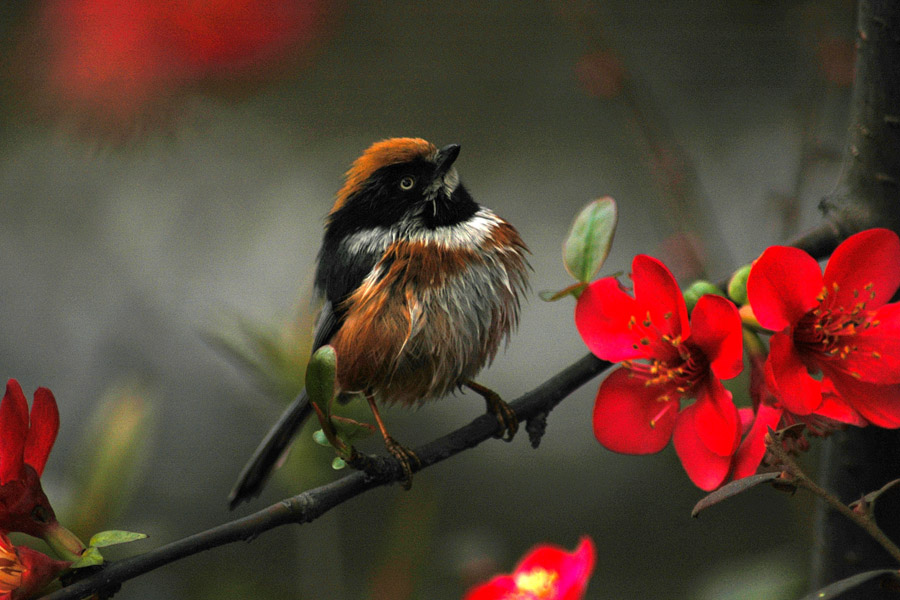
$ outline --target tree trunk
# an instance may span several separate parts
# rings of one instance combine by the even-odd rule
[[[851,107],[850,140],[844,159],[843,176],[835,194],[821,202],[823,211],[844,236],[872,226],[887,227],[900,234],[900,0],[861,0],[858,12],[856,73]],[[869,427],[864,429],[851,428],[834,436],[825,443],[822,464],[822,484],[846,502],[850,502],[900,476],[900,430],[885,430]],[[860,572],[885,567],[898,568],[881,548],[852,523],[820,505],[818,509],[812,583],[813,589]],[[892,540],[900,542],[900,490],[895,488],[876,502],[876,518],[879,525]],[[859,587],[841,598],[874,600],[898,597],[897,591],[880,590],[877,585]]]

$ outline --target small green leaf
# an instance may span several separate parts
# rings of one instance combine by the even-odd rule
[[[313,439],[316,444],[323,446],[330,447],[331,445],[325,433],[322,429],[317,429],[313,434]]]
[[[308,365],[306,375],[306,389],[312,402],[327,410],[335,393],[335,384],[337,359],[333,346],[327,345],[322,347],[314,353]]]
[[[739,305],[744,305],[748,303],[747,288],[747,282],[752,265],[746,265],[735,271],[729,281],[727,290],[729,298]]]
[[[541,300],[548,302],[553,302],[561,299],[567,296],[579,297],[581,293],[587,284],[583,282],[578,282],[560,290],[556,291],[550,290],[544,290],[538,293]]]
[[[584,283],[590,282],[601,268],[607,258],[613,239],[617,222],[617,208],[614,199],[608,196],[594,201],[587,205],[575,219],[563,247],[563,257],[566,270],[577,280]]]
[[[108,530],[96,534],[89,540],[89,547],[98,548],[127,543],[147,538],[147,534],[142,533],[117,530]]]
[[[340,470],[346,467],[347,465],[346,461],[340,457],[335,457],[332,462],[332,468],[335,470]]]
[[[78,560],[72,563],[71,568],[76,569],[93,566],[101,565],[104,563],[104,559],[100,552],[97,548],[92,546],[86,549]]]

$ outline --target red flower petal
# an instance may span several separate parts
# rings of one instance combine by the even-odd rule
[[[720,381],[714,377],[709,377],[697,389],[698,397],[692,412],[695,430],[698,436],[710,451],[720,456],[731,456],[737,448],[740,442],[741,426],[740,417],[732,400],[732,394],[725,389]]]
[[[550,597],[554,600],[579,600],[583,596],[589,578],[594,566],[595,556],[595,546],[589,537],[583,536],[574,552],[570,553],[561,548],[548,545],[539,546],[527,555],[515,570],[514,577],[521,574],[526,574],[541,569],[557,575],[554,585],[556,594]]]
[[[668,390],[660,386],[647,386],[645,380],[634,376],[627,368],[617,368],[605,379],[598,390],[593,413],[593,426],[595,436],[602,445],[612,451],[629,454],[649,454],[662,450],[671,438],[678,411],[679,400],[658,401]]]
[[[729,379],[738,375],[743,367],[743,343],[741,319],[736,307],[725,298],[713,295],[705,295],[699,299],[691,315],[692,334],[690,339],[707,357],[710,362],[710,367],[715,375],[721,379]]]
[[[895,428],[900,427],[900,384],[881,385],[861,381],[840,371],[829,369],[826,374],[836,390],[845,402],[849,404],[863,417],[873,425],[886,428]]]
[[[870,229],[851,236],[837,247],[827,264],[824,275],[824,283],[828,292],[826,303],[829,308],[850,312],[859,301],[865,302],[868,309],[878,308],[888,301],[900,287],[900,238],[892,231],[885,229]]]
[[[469,591],[463,600],[506,600],[544,597],[548,600],[581,600],[594,566],[595,556],[595,547],[589,536],[583,536],[576,550],[571,553],[552,545],[541,545],[529,552],[516,568],[513,575],[501,575]]]
[[[592,353],[602,359],[613,362],[645,356],[647,349],[645,345],[640,344],[641,333],[628,326],[632,316],[638,312],[635,299],[623,291],[618,281],[614,278],[604,278],[594,282],[584,289],[577,301],[575,312],[575,324],[582,338]]]
[[[825,393],[823,385],[823,401],[821,406],[817,409],[815,414],[826,417],[838,422],[865,428],[869,423],[862,415],[835,393]]]
[[[675,448],[684,468],[692,482],[701,489],[708,491],[715,489],[724,481],[730,469],[732,456],[719,456],[710,451],[706,445],[698,436],[695,426],[694,413],[698,404],[694,404],[680,413],[673,437]]]
[[[766,452],[765,441],[765,436],[769,429],[777,430],[783,410],[765,404],[761,404],[749,432],[742,442],[735,455],[731,478],[737,480],[755,474]]]
[[[27,401],[20,385],[15,379],[9,379],[7,383],[6,392],[0,404],[0,486],[10,481],[20,479],[23,473],[23,464],[24,449],[28,426],[28,410]]]
[[[768,247],[753,264],[748,278],[747,287],[748,298],[754,314],[762,326],[775,331],[780,331],[795,324],[809,311],[820,303],[816,298],[822,290],[823,283],[822,272],[817,262],[807,253],[796,248],[780,246]]]
[[[635,315],[639,321],[649,313],[651,322],[661,334],[684,339],[691,335],[686,304],[679,286],[675,278],[661,261],[646,255],[636,255],[632,265],[632,277],[635,297],[643,310],[641,314]]]
[[[10,593],[9,598],[30,598],[54,580],[61,571],[69,567],[69,562],[55,560],[40,552],[24,546],[13,546],[6,546],[14,553],[19,563],[12,568],[22,569],[21,578],[17,587]],[[9,543],[8,539],[4,542]]]
[[[743,436],[749,433],[755,419],[754,409],[747,407],[743,408],[739,408],[738,412],[741,424],[741,435]]]
[[[31,412],[31,424],[26,440],[24,452],[24,462],[32,466],[40,477],[57,435],[59,427],[59,414],[54,396],[49,389],[41,387],[35,391]]]
[[[833,366],[849,373],[855,373],[861,380],[881,384],[900,383],[900,304],[896,303],[883,306],[876,311],[870,321],[870,326],[856,335],[846,337],[846,345],[853,349],[844,358],[836,357],[830,361]]]
[[[771,390],[784,405],[787,410],[798,415],[805,415],[814,412],[822,403],[821,382],[809,375],[807,368],[793,344],[793,340],[787,334],[777,333],[770,338],[770,351],[766,366],[767,374],[774,380],[769,382]]]

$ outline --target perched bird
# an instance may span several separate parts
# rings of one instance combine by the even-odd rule
[[[495,393],[471,380],[492,359],[518,322],[520,298],[527,288],[527,249],[515,228],[486,208],[479,206],[462,184],[454,164],[461,148],[454,144],[439,149],[421,138],[393,138],[374,143],[354,162],[328,216],[315,279],[316,289],[325,299],[315,330],[313,352],[325,344],[333,345],[337,358],[337,387],[342,394],[363,393],[367,399],[389,452],[401,462],[409,486],[415,455],[388,435],[375,402],[416,405],[466,387],[482,395],[510,440],[518,426],[514,412]],[[230,507],[258,494],[275,464],[290,444],[297,430],[312,412],[305,390],[283,413],[244,468],[230,496]]]

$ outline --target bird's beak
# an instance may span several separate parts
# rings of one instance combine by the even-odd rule
[[[450,144],[440,149],[435,156],[436,169],[435,177],[441,177],[449,171],[459,154],[460,150],[460,145],[456,144]]]

